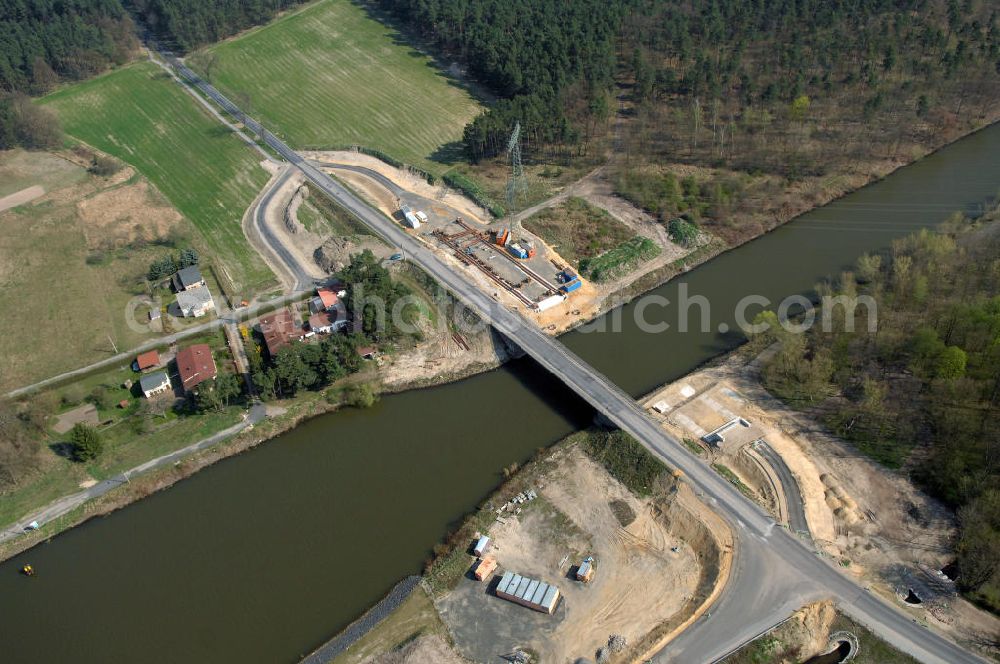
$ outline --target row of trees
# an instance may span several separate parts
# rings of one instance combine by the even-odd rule
[[[962,588],[996,611],[1000,611],[1000,445],[1000,277],[998,221],[979,227],[958,216],[951,221],[951,233],[936,234],[925,231],[895,243],[890,254],[863,256],[854,273],[844,273],[838,285],[823,287],[824,294],[869,295],[877,302],[877,327],[870,333],[864,321],[865,307],[860,307],[855,331],[846,330],[844,307],[833,307],[831,331],[823,332],[817,324],[805,335],[769,332],[763,341],[780,340],[780,350],[762,372],[770,391],[793,404],[814,409],[836,433],[881,463],[906,468],[922,487],[958,510],[961,528],[958,549]]]
[[[188,267],[197,265],[200,259],[199,255],[195,249],[188,247],[183,249],[177,255],[169,254],[152,262],[147,272],[147,279],[152,282],[156,282],[175,273],[179,270]]]
[[[0,5],[0,90],[9,92],[18,91],[35,95],[45,93],[63,80],[79,80],[103,71],[112,65],[125,63],[138,47],[133,23],[119,0],[77,0],[61,1],[1,0]]]

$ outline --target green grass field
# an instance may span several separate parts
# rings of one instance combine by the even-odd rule
[[[234,281],[243,289],[252,289],[273,280],[273,275],[245,239],[241,227],[241,216],[268,179],[266,172],[259,166],[259,156],[213,118],[187,93],[156,66],[147,62],[140,62],[48,95],[42,102],[57,111],[67,133],[131,164],[147,177],[202,234],[206,245],[219,258]]]
[[[239,104],[250,102],[249,112],[289,141],[296,148],[327,148],[356,144],[379,149],[400,160],[440,174],[447,168],[432,158],[442,146],[461,139],[463,126],[481,110],[479,104],[463,89],[451,81],[426,57],[416,54],[411,46],[396,41],[394,30],[369,17],[363,9],[346,0],[323,0],[301,11],[290,14],[269,25],[192,55],[188,61],[204,75],[212,54],[218,57],[210,72],[210,81]]]

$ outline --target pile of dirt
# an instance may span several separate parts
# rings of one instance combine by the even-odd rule
[[[314,251],[313,258],[320,267],[329,273],[337,272],[348,264],[351,255],[360,253],[367,249],[371,250],[375,255],[383,258],[388,256],[391,251],[388,247],[373,236],[344,236],[342,237],[332,237],[328,239]]]
[[[627,502],[620,500],[614,500],[609,503],[610,509],[623,528],[627,527],[637,518],[635,513]]]

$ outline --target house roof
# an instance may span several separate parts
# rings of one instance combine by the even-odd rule
[[[372,355],[376,352],[376,348],[373,346],[362,346],[355,349],[360,356],[364,357]]]
[[[203,288],[199,288],[187,291],[181,291],[177,293],[177,304],[183,310],[199,308],[212,302],[212,298],[211,293],[207,287]]]
[[[310,316],[308,323],[311,330],[315,330],[321,328],[331,327],[336,320],[336,312],[322,311]]]
[[[260,318],[259,327],[269,353],[273,356],[282,348],[301,337],[301,331],[292,319],[291,312],[285,307],[274,314]]]
[[[214,379],[217,374],[217,370],[210,347],[206,344],[196,344],[177,351],[176,359],[178,370],[184,390],[190,390],[206,380]]]
[[[203,278],[197,266],[190,266],[183,268],[176,273],[176,282],[180,285],[182,289],[186,289],[203,281]]]
[[[156,389],[169,382],[167,375],[164,371],[159,371],[153,373],[142,375],[139,380],[140,387],[144,393]]]
[[[141,371],[158,365],[160,361],[158,351],[152,350],[138,355],[136,361],[137,368]]]
[[[331,308],[337,304],[338,299],[335,292],[326,288],[317,288],[317,294],[325,308]]]

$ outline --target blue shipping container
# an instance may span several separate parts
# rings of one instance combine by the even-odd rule
[[[520,259],[524,259],[528,258],[527,253],[524,249],[517,245],[511,245],[507,248],[511,254]]]
[[[578,279],[574,279],[574,280],[566,283],[562,286],[562,290],[567,293],[574,291],[580,288],[581,283]]]

